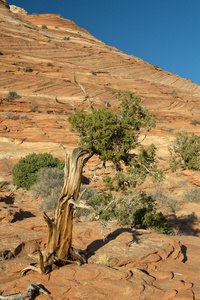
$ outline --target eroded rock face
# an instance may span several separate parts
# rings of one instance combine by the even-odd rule
[[[14,5],[10,5],[10,11],[14,13],[19,14],[28,15],[28,12],[26,11],[22,8],[18,7]]]
[[[6,1],[4,0],[0,0],[0,5],[3,6],[4,6],[9,9],[10,7]]]

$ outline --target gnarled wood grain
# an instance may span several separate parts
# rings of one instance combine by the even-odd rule
[[[48,228],[48,232],[47,243],[45,251],[42,254],[39,250],[39,267],[34,267],[34,270],[37,270],[41,273],[46,273],[51,270],[53,265],[62,265],[68,262],[73,261],[78,261],[81,263],[85,262],[84,258],[72,247],[72,233],[73,225],[74,205],[78,205],[78,203],[80,196],[80,189],[82,173],[82,170],[85,164],[88,160],[93,154],[90,150],[79,148],[75,148],[72,155],[66,154],[65,175],[65,180],[63,188],[54,214],[54,218],[51,219],[45,212],[44,215],[44,220],[46,221]],[[28,270],[33,268],[31,266],[22,270],[22,275]]]

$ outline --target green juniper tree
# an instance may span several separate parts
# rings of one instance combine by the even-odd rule
[[[70,130],[79,133],[80,138],[79,143],[81,147],[90,149],[95,154],[99,156],[102,161],[108,161],[114,164],[115,170],[113,177],[107,176],[103,179],[110,193],[103,192],[96,199],[91,199],[90,203],[98,213],[100,218],[106,220],[114,217],[121,225],[139,226],[144,228],[151,227],[158,229],[161,233],[169,233],[170,231],[166,219],[162,213],[156,211],[156,204],[154,199],[143,192],[131,196],[129,190],[143,183],[147,176],[151,176],[155,182],[157,180],[162,180],[164,176],[163,171],[158,169],[155,163],[155,157],[156,147],[152,144],[148,147],[141,146],[146,135],[155,125],[155,116],[149,114],[149,112],[140,105],[141,99],[128,90],[123,94],[115,91],[113,92],[120,102],[120,108],[115,111],[104,107],[97,110],[93,110],[89,113],[78,111],[72,115],[68,119],[71,124]],[[111,191],[119,191],[119,198],[113,198]]]
[[[131,186],[135,187],[138,184],[142,184],[147,176],[148,175],[152,176],[155,180],[160,179],[163,175],[162,171],[159,171],[155,163],[155,154],[156,148],[152,143],[148,148],[144,148],[141,144],[144,138],[141,138],[141,134],[148,132],[155,126],[155,116],[149,114],[148,110],[143,108],[140,104],[141,99],[129,91],[122,93],[114,91],[114,94],[120,102],[120,109],[115,111],[104,107],[96,110],[92,110],[91,113],[87,113],[79,111],[69,117],[68,119],[71,125],[70,129],[74,132],[78,132],[80,137],[79,146],[90,149],[103,161],[111,161],[115,167],[116,172],[114,177],[106,177],[105,180],[110,189],[117,190],[121,189],[123,190]]]

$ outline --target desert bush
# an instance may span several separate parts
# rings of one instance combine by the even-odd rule
[[[24,72],[32,72],[32,68],[31,70],[30,66],[24,66],[23,68]]]
[[[200,125],[200,121],[198,120],[192,120],[190,124],[196,126],[196,125]]]
[[[63,169],[61,170],[57,168],[43,168],[38,171],[38,178],[36,182],[31,186],[30,191],[37,197],[41,197],[42,201],[42,205],[41,206],[44,211],[52,211],[56,208],[58,200],[62,190],[64,183],[64,171]],[[88,202],[92,201],[92,199],[98,196],[97,192],[89,187],[87,187],[83,185],[81,185],[80,192],[81,194],[84,190],[83,196],[82,194],[81,200],[88,201]],[[76,211],[75,216],[78,217],[83,216],[87,216],[91,212],[87,209],[79,208],[76,208]]]
[[[152,192],[151,191],[151,195],[156,202],[157,203],[157,207],[161,209],[161,210],[165,209],[169,212],[174,214],[174,216],[179,209],[180,211],[180,205],[178,201],[177,201],[175,197],[170,194],[169,193],[167,190],[161,187],[159,187]]]
[[[48,29],[48,27],[47,26],[43,24],[41,27],[43,29]]]
[[[8,102],[10,100],[15,100],[13,99],[21,98],[21,96],[16,93],[18,92],[13,91],[9,91],[9,92],[5,100]]]
[[[91,71],[92,75],[96,75],[98,74],[94,71]]]
[[[104,192],[97,197],[92,200],[90,204],[99,212],[100,218],[107,221],[112,219],[116,219],[119,224],[124,226],[127,225],[134,227],[145,228],[152,228],[157,230],[158,232],[168,234],[170,233],[170,228],[168,225],[167,219],[165,217],[161,212],[157,212],[156,207],[156,202],[151,195],[146,194],[148,193],[142,192],[136,194],[131,198],[121,198],[117,199],[113,198],[111,193],[106,193]]]
[[[174,172],[178,169],[183,169],[200,170],[200,136],[198,136],[194,134],[186,134],[179,132],[178,132],[175,139],[169,148],[170,156],[169,164],[172,171],[173,172]]]
[[[53,64],[49,62],[48,61],[47,66],[53,66]]]
[[[32,153],[20,159],[19,162],[14,165],[12,170],[13,178],[13,182],[18,188],[21,187],[28,189],[37,181],[38,177],[38,172],[40,169],[49,167],[54,168],[63,169],[64,167],[64,161],[61,161],[51,155],[52,154],[46,153],[39,153],[41,154]]]
[[[70,37],[64,37],[63,40],[70,40]]]
[[[169,91],[168,94],[172,95],[176,95],[177,94],[176,90],[171,90],[173,91]]]
[[[22,114],[19,118],[20,119],[25,119],[30,120],[28,116],[26,114]]]
[[[173,132],[174,131],[174,127],[166,127],[166,131],[169,132]]]
[[[14,113],[9,111],[10,112],[6,112],[5,117],[8,119],[14,120],[18,120],[19,118],[19,116]]]
[[[200,188],[194,187],[193,189],[193,187],[189,189],[184,191],[183,193],[183,197],[182,197],[184,202],[194,202],[199,203],[200,201]]]
[[[41,206],[44,211],[52,211],[56,208],[57,202],[62,190],[64,183],[64,170],[61,170],[57,168],[43,168],[39,170],[37,182],[32,185],[30,189],[33,194],[37,197],[41,197],[42,199],[42,204]]]

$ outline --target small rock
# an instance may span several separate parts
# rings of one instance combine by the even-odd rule
[[[169,271],[160,271],[157,270],[149,272],[149,274],[157,279],[172,279],[173,277],[173,273]]]

